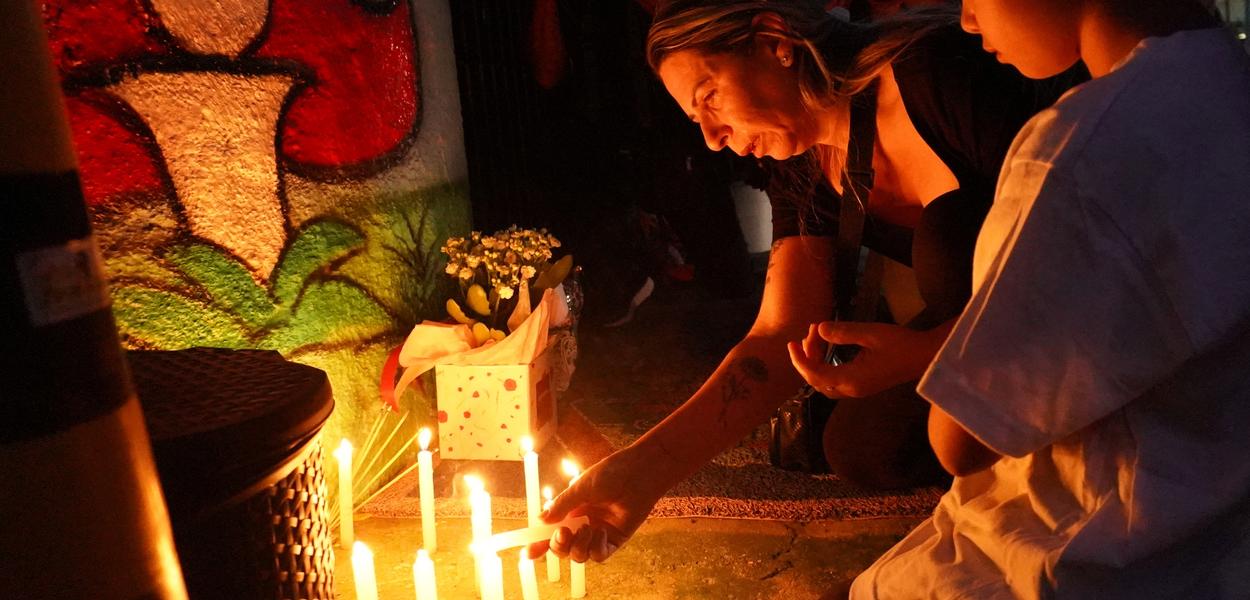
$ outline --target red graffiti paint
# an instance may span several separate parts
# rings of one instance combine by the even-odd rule
[[[401,2],[387,14],[374,14],[349,1],[272,0],[268,34],[256,55],[265,58],[292,59],[309,68],[315,74],[310,86],[294,98],[286,112],[279,150],[285,159],[313,167],[342,167],[364,162],[395,149],[410,136],[419,112],[419,68],[408,2]]]
[[[392,9],[372,10],[349,0],[271,0],[265,26],[252,50],[234,59],[229,71],[239,74],[272,73],[277,59],[300,83],[283,112],[277,137],[280,167],[350,178],[366,177],[394,165],[415,137],[420,109],[420,70],[410,2],[397,2]],[[95,0],[88,2],[57,0],[42,3],[43,19],[56,66],[66,86],[70,118],[87,204],[99,205],[139,193],[172,193],[164,189],[163,165],[151,136],[115,97],[104,105],[75,101],[89,94],[108,96],[103,83],[126,71],[136,75],[156,60],[164,71],[203,70],[202,57],[189,53],[164,33],[160,16],[142,0]]]
[[[146,144],[136,132],[129,130],[104,109],[112,101],[103,91],[87,90],[79,94],[66,96],[67,111],[74,136],[85,199],[89,206],[101,205],[106,199],[124,195],[165,194],[157,157],[153,156],[153,146]]]
[[[43,16],[50,48],[58,69],[64,74],[102,63],[128,62],[148,55],[164,53],[168,51],[153,33],[157,26],[154,18],[145,11],[141,0],[95,0],[91,2],[71,2],[43,3]]]

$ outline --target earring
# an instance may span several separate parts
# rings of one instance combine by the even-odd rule
[[[782,56],[780,60],[783,67],[789,67],[791,63],[791,55],[787,54]]]

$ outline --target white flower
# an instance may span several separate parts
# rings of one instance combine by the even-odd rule
[[[451,275],[455,275],[459,272],[459,267],[454,263],[449,262],[445,269],[446,274]]]
[[[500,298],[504,300],[510,299],[513,295],[513,288],[505,286],[501,286],[497,288],[497,292]]]
[[[536,269],[532,266],[528,265],[523,265],[520,270],[521,276],[524,280],[528,280],[534,277],[536,273]]]
[[[473,270],[469,268],[465,267],[460,269],[459,274],[459,278],[465,280],[470,280],[473,276]]]

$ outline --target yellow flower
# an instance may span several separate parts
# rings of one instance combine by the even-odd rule
[[[507,286],[501,286],[496,289],[498,295],[501,299],[506,300],[512,298],[514,292],[512,288]]]
[[[473,270],[466,267],[460,269],[459,274],[459,278],[465,280],[470,280],[473,276]]]

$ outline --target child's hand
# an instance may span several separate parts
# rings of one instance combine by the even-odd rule
[[[819,392],[833,398],[859,398],[869,396],[918,378],[926,369],[936,350],[930,342],[928,332],[918,332],[901,326],[888,324],[827,321],[811,325],[807,336],[802,340],[788,343],[788,348],[792,362],[802,377]],[[826,343],[861,346],[861,350],[853,360],[840,366],[828,365],[824,360]]]

